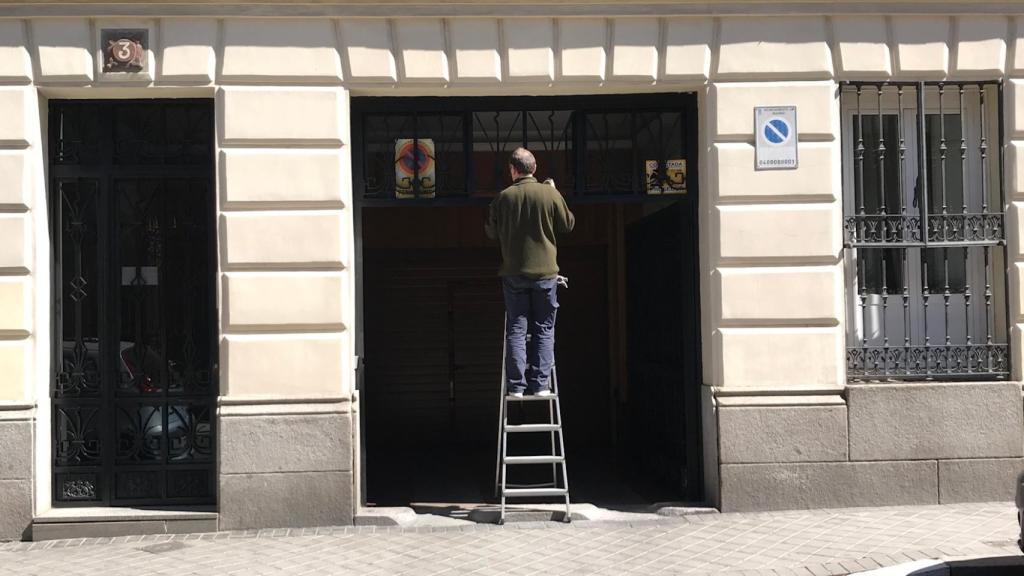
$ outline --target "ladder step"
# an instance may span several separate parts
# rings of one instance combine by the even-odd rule
[[[564,456],[546,455],[541,455],[539,456],[506,456],[504,459],[505,464],[535,464],[558,463],[564,462]]]
[[[567,489],[563,488],[538,488],[516,489],[508,488],[504,490],[504,495],[507,497],[534,497],[557,496],[565,496],[567,493]]]
[[[560,425],[556,424],[524,424],[520,425],[506,425],[505,429],[508,432],[552,432],[560,430]]]
[[[505,398],[506,402],[540,401],[552,401],[558,398],[558,394],[552,394],[547,396],[525,395],[522,397],[515,397],[510,395],[506,395]]]
[[[545,483],[524,484],[514,483],[510,483],[506,484],[505,489],[527,489],[550,488],[556,488],[558,483],[552,482],[543,482]]]

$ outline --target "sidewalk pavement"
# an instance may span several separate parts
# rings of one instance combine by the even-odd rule
[[[533,522],[519,524],[405,528],[337,527],[228,532],[206,534],[139,536],[30,543],[16,542],[0,543],[0,576],[65,574],[154,575],[172,576],[237,574],[252,575],[479,575],[669,575],[700,574],[814,576],[847,574],[929,558],[1018,556],[1015,508],[1009,503],[948,505],[759,513],[706,514],[643,521]]]

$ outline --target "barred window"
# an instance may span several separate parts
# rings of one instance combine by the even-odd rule
[[[847,375],[850,380],[918,380],[1003,379],[1009,376],[1004,198],[1002,176],[1001,85],[997,83],[847,83],[841,88],[845,253],[847,288]]]

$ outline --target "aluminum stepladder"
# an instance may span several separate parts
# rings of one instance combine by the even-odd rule
[[[497,524],[503,524],[505,520],[507,498],[518,498],[564,497],[565,505],[564,522],[571,522],[570,500],[556,367],[552,366],[550,377],[551,394],[547,396],[525,395],[519,399],[507,393],[505,332],[507,334],[507,316],[502,341],[502,366],[499,387],[499,418],[495,481],[495,496],[500,498],[500,515]],[[550,454],[508,456],[508,434],[546,433],[550,435]],[[508,482],[507,467],[511,465],[533,465],[551,463],[552,481],[538,484],[512,484]],[[523,402],[548,402],[548,423],[508,424],[510,403],[522,407]],[[567,279],[559,275],[558,284],[567,287]],[[559,467],[561,471],[561,482],[559,482]]]

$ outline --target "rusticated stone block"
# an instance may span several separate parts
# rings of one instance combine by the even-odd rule
[[[7,331],[27,333],[31,332],[31,314],[32,310],[31,303],[31,284],[26,277],[12,277],[6,278],[0,277],[0,331]]]
[[[453,19],[448,22],[449,37],[455,61],[455,72],[457,80],[470,81],[500,81],[502,76],[501,69],[501,59],[499,53],[499,21],[495,19]]]
[[[843,309],[842,269],[838,266],[801,266],[797,267],[768,267],[722,268],[718,271],[717,278],[721,292],[721,305],[719,318],[726,321],[738,322],[764,320],[832,322],[841,317]]]
[[[92,82],[94,73],[93,59],[91,53],[92,33],[90,20],[83,18],[63,18],[59,19],[37,19],[32,21],[32,35],[39,74],[38,81],[46,81],[84,83]]]
[[[336,82],[341,80],[341,64],[338,50],[336,29],[331,21],[324,19],[228,19],[224,21],[223,58],[221,65],[221,74],[224,79],[258,80],[265,81],[279,79],[288,82],[303,80],[317,82]]]
[[[943,504],[967,502],[976,502],[1013,501],[1015,497],[1016,481],[1019,474],[1024,471],[1024,459],[1018,458],[988,459],[948,460],[939,461],[939,502]]]
[[[0,20],[0,80],[6,81],[23,82],[31,81],[32,76],[32,67],[28,51],[28,44],[23,21],[17,20]]]
[[[226,274],[224,288],[225,328],[254,327],[278,328],[289,326],[342,326],[346,289],[345,276],[339,272],[238,272]],[[267,302],[275,302],[271,307]]]
[[[20,150],[14,151],[0,151],[0,210],[21,211],[29,208],[31,200],[32,184],[29,175],[29,163],[27,154]]]
[[[0,480],[27,480],[32,478],[32,421],[0,421]]]
[[[221,187],[226,209],[238,206],[268,206],[271,202],[275,205],[306,206],[319,206],[328,205],[336,208],[342,204],[342,159],[338,150],[301,149],[297,150],[252,150],[244,149],[225,149],[221,153]]]
[[[0,366],[4,367],[0,371],[0,400],[19,401],[24,399],[26,390],[25,382],[31,362],[31,354],[30,341],[26,339],[16,340],[0,341]],[[0,462],[4,460],[4,455],[0,452]],[[4,312],[0,308],[0,313]]]
[[[345,19],[340,22],[340,31],[344,58],[347,65],[348,79],[353,81],[394,82],[397,78],[397,70],[389,25],[387,21],[382,19]]]
[[[720,258],[774,258],[801,259],[810,257],[821,259],[837,259],[841,249],[840,211],[842,207],[837,203],[816,203],[812,204],[752,205],[720,205],[715,213],[718,219],[720,237],[719,252]]]
[[[259,474],[229,474],[220,476],[219,529],[224,530],[342,525],[351,525],[353,520],[352,473],[339,472],[302,472]]]
[[[345,224],[341,211],[290,211],[279,213],[250,213],[242,212],[226,213],[222,215],[224,262],[230,266],[265,265],[292,265],[303,264],[321,266],[340,266],[345,264],[344,236]]]
[[[221,416],[220,474],[234,474],[352,471],[352,440],[351,419],[348,414],[323,414],[260,415],[248,416]]]
[[[160,54],[158,61],[158,78],[165,81],[209,83],[214,80],[216,58],[215,47],[218,42],[218,21],[214,19],[165,19],[161,22],[160,35],[161,39]]]
[[[742,387],[792,388],[797,387],[830,387],[841,388],[845,383],[845,350],[842,330],[836,327],[723,327],[717,330],[711,353],[714,361],[720,364],[721,386],[729,388]]]
[[[27,271],[30,267],[31,228],[29,218],[23,214],[0,214],[0,268],[13,268]]]
[[[832,59],[829,51],[827,28],[825,18],[815,16],[803,17],[746,17],[726,18],[721,20],[720,47],[717,75],[749,78],[757,76],[794,78],[805,77],[832,77]]]
[[[554,79],[554,22],[549,19],[506,18],[501,21],[505,39],[509,78],[513,80],[529,80],[550,81]]]
[[[949,383],[945,384],[898,384],[852,385],[847,388],[850,426],[850,456],[852,460],[902,460],[1020,457],[1024,454],[1024,409],[1022,405],[1020,385],[1016,383]]]
[[[848,456],[846,406],[759,406],[755,407],[723,407],[719,409],[719,444],[722,464],[845,461]]]
[[[351,387],[347,348],[348,332],[338,334],[228,334],[222,340],[221,357],[224,362],[223,375],[223,388],[228,395],[252,396],[285,395],[292,397],[310,397],[345,394]]]
[[[221,120],[222,143],[233,143],[251,141],[286,143],[290,145],[315,144],[340,146],[343,142],[343,111],[347,97],[341,89],[331,88],[307,87],[286,89],[278,87],[272,88],[235,86],[218,91],[219,116]]]
[[[19,540],[25,538],[32,521],[32,500],[31,479],[19,479],[17,480],[0,480],[0,540],[9,539]]]
[[[721,510],[725,512],[877,506],[937,504],[938,499],[937,466],[935,461],[902,461],[898,462],[852,462],[765,464],[734,464],[721,466],[722,490]]]
[[[949,66],[949,45],[951,25],[949,18],[944,16],[929,16],[915,15],[892,18],[892,33],[896,46],[897,69],[899,74],[912,76],[941,75],[947,73]]]
[[[887,77],[891,75],[891,61],[888,43],[888,32],[885,18],[881,16],[842,16],[832,18],[835,49],[838,53],[838,75],[845,77]]]
[[[440,19],[399,19],[394,21],[394,30],[397,36],[396,48],[400,54],[402,66],[400,70],[403,80],[412,81],[446,82],[449,78],[449,68],[445,45],[444,25]]]
[[[665,19],[664,74],[665,79],[706,79],[709,74],[711,50],[709,46],[713,41],[714,24],[710,19],[684,17]]]

